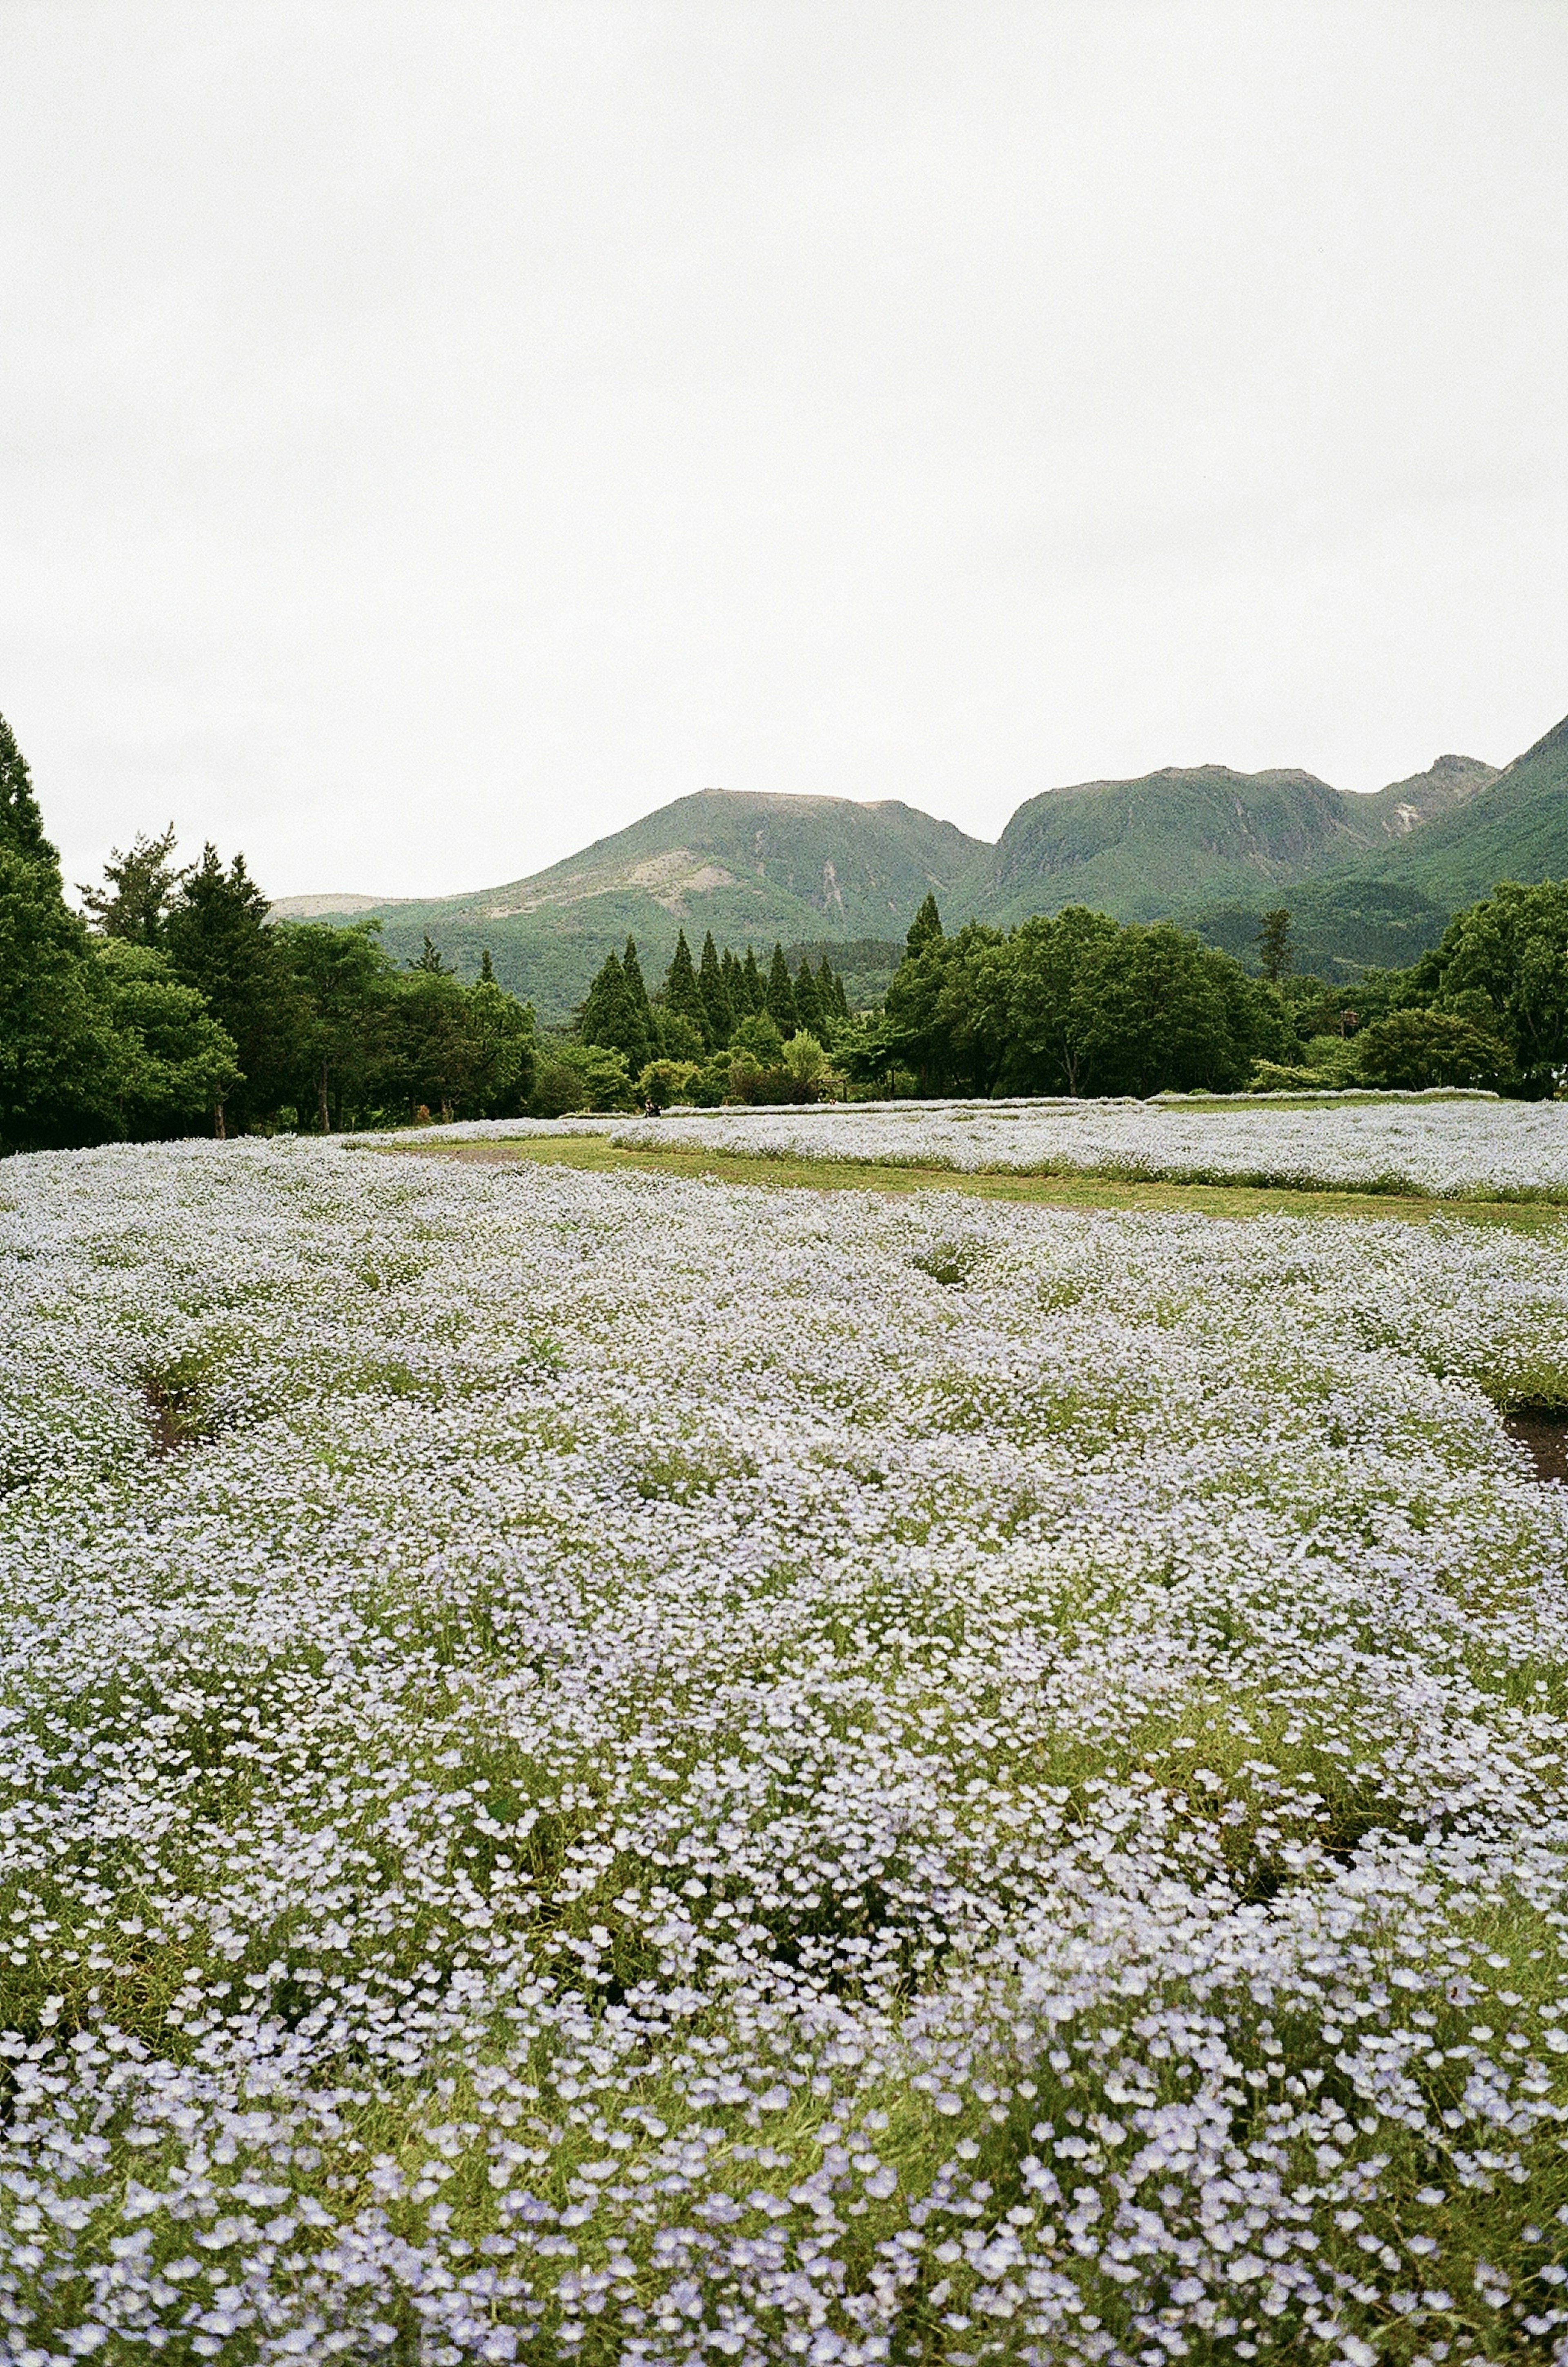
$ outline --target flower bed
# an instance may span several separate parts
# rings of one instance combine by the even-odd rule
[[[0,2350],[21,2361],[108,2358],[881,2361],[1547,2359],[1568,2332],[1567,1489],[1539,1485],[1497,1408],[1568,1402],[1568,1272],[1557,1243],[1464,1228],[1054,1214],[934,1195],[902,1202],[238,1143],[39,1157],[0,1170],[0,1567],[5,1573],[3,2022],[11,2090],[0,2166]]]
[[[438,1138],[521,1138],[543,1134],[605,1134],[618,1143],[754,1156],[948,1167],[964,1172],[1088,1172],[1124,1178],[1568,1201],[1568,1105],[1443,1096],[1325,1097],[1314,1104],[1284,1106],[1251,1097],[1211,1104],[1095,1100],[1017,1103],[922,1102],[669,1114],[661,1120],[592,1117],[557,1121],[489,1121],[443,1128]]]

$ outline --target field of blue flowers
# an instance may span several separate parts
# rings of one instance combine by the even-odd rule
[[[644,2361],[644,2367],[1287,2361],[1350,2366],[1568,2358],[1568,1489],[1540,1484],[1499,1410],[1568,1402],[1568,1268],[1560,1241],[1465,1225],[1097,1214],[414,1160],[279,1140],[18,1158],[0,1169],[0,2356],[29,2367],[82,2360]]]

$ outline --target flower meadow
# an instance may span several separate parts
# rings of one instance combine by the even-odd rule
[[[1132,1179],[1568,1200],[1568,1104],[1388,1095],[1350,1101],[1331,1095],[1303,1106],[1249,1097],[1208,1104],[1095,1099],[1035,1102],[908,1102],[671,1113],[660,1120],[615,1118],[479,1122],[442,1129],[443,1138],[604,1132],[618,1143],[749,1155],[1001,1172],[1089,1172]]]
[[[2,1577],[0,2355],[22,2367],[99,2360],[874,2362],[1441,2361],[1568,2359],[1568,1489],[1539,1484],[1498,1408],[1568,1401],[1568,1267],[1559,1240],[1463,1225],[1049,1212],[934,1194],[897,1200],[245,1141],[19,1158],[0,1168],[0,1570]]]

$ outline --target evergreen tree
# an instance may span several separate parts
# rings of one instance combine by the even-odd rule
[[[727,946],[720,958],[720,978],[728,1006],[732,1029],[750,1006],[745,1002],[745,990],[742,966],[731,948]]]
[[[795,1030],[795,1008],[794,990],[781,944],[776,942],[765,990],[764,1007],[784,1038],[787,1039]]]
[[[1277,908],[1262,914],[1262,925],[1254,941],[1258,947],[1262,973],[1270,982],[1279,983],[1292,968],[1292,917],[1288,909]]]
[[[635,941],[628,935],[622,961],[622,968],[626,989],[630,1004],[640,1019],[645,1035],[651,1040],[654,1032],[651,1007],[642,973]]]
[[[698,985],[704,1010],[705,1040],[712,1049],[727,1046],[733,1031],[734,1016],[726,966],[734,961],[728,950],[721,965],[711,930],[705,934],[698,976]]]
[[[818,991],[820,1002],[825,1015],[847,1024],[850,1014],[841,976],[833,971],[828,955],[823,955],[818,976]]]
[[[582,1043],[621,1052],[630,1074],[637,1074],[653,1055],[648,1019],[628,991],[625,968],[614,951],[608,955],[592,984],[580,1014],[579,1032]]]
[[[740,1002],[737,1003],[736,1015],[738,1024],[745,1015],[760,1015],[766,1007],[765,984],[756,961],[753,949],[749,946],[740,972]]]
[[[944,934],[934,894],[929,891],[908,932],[906,946],[906,959],[916,960],[930,943],[942,941]]]
[[[32,785],[28,766],[4,716],[0,714],[0,845],[28,862],[58,865],[57,851],[44,836],[40,810]]]
[[[105,888],[80,887],[80,892],[97,933],[103,937],[145,947],[161,946],[168,910],[178,883],[178,875],[169,861],[176,841],[173,823],[157,838],[140,834],[128,853],[114,847],[104,872]]]
[[[497,985],[491,949],[486,947],[481,950],[481,959],[479,974],[479,984]]]
[[[229,1102],[218,1101],[213,1113],[214,1132],[225,1134],[231,1116],[242,1125],[271,1116],[288,1095],[299,1036],[309,1026],[309,1006],[283,962],[268,921],[269,899],[250,878],[242,854],[225,869],[210,842],[198,863],[185,873],[164,930],[176,976],[205,997],[213,1017],[235,1042],[243,1076]]]
[[[116,1130],[114,1103],[126,1048],[115,1028],[105,985],[80,918],[65,906],[56,851],[46,838],[28,769],[5,718],[0,717],[0,1150],[87,1143]]]
[[[429,934],[424,932],[422,954],[406,965],[411,970],[434,976],[443,976],[451,974],[449,968]]]
[[[796,1027],[822,1040],[824,1019],[817,981],[807,958],[803,957],[794,983],[794,999]]]
[[[699,1044],[705,1048],[707,1041],[707,1020],[705,1005],[684,933],[682,929],[679,932],[677,945],[664,982],[663,1000],[665,1012],[671,1017],[689,1021],[696,1032]]]

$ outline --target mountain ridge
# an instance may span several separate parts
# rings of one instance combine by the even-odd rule
[[[272,908],[279,917],[377,916],[394,956],[415,955],[427,930],[467,974],[489,946],[502,981],[532,997],[547,1019],[565,1016],[610,948],[635,935],[651,969],[664,966],[682,926],[695,946],[708,928],[722,945],[898,939],[927,893],[935,893],[950,926],[971,915],[999,925],[1082,901],[1130,921],[1169,918],[1243,939],[1252,913],[1301,894],[1314,947],[1341,968],[1371,959],[1416,957],[1463,900],[1453,886],[1486,871],[1480,895],[1538,846],[1544,865],[1568,874],[1568,718],[1504,769],[1453,753],[1374,793],[1343,792],[1301,768],[1166,767],[1132,780],[1082,782],[1043,791],[1020,804],[994,844],[895,798],[866,801],[812,794],[702,789],[675,799],[536,873],[458,896],[376,900],[352,895],[285,898]]]

